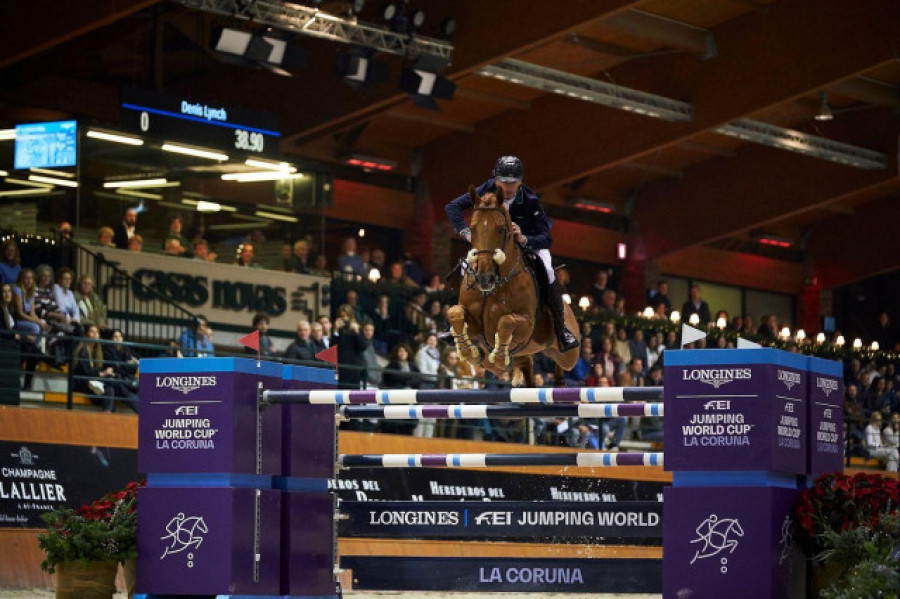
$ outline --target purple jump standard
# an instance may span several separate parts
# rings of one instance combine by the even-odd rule
[[[663,452],[603,453],[583,453],[490,454],[483,453],[461,454],[350,454],[338,456],[338,464],[343,467],[364,467],[383,468],[400,467],[404,468],[419,467],[481,467],[504,466],[566,466],[589,467],[644,466],[663,466]]]

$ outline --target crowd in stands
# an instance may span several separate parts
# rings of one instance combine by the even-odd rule
[[[296,336],[284,352],[278,352],[268,334],[269,316],[257,313],[250,326],[259,332],[261,357],[321,365],[318,354],[331,347],[337,347],[339,385],[346,387],[459,389],[510,384],[461,359],[450,337],[446,311],[456,300],[440,276],[426,272],[410,255],[390,262],[382,248],[357,247],[356,238],[347,237],[335,262],[338,274],[332,282],[331,313],[297,323]],[[54,271],[47,265],[22,265],[14,237],[0,245],[0,332],[22,348],[25,388],[29,387],[36,363],[42,361],[59,366],[66,356],[74,356],[75,387],[105,409],[114,409],[116,400],[134,401],[137,357],[122,346],[123,334],[108,327],[106,308],[89,275],[78,276],[65,266]],[[670,327],[645,327],[623,322],[631,308],[611,284],[608,270],[600,269],[587,293],[589,304],[578,309],[583,318],[580,356],[576,365],[557,382],[554,364],[540,354],[534,359],[535,385],[602,386],[662,386],[665,349],[680,346],[679,334]],[[898,459],[897,431],[900,419],[900,376],[897,365],[854,359],[845,364],[845,409],[851,453],[874,458],[896,471]],[[735,334],[774,340],[781,330],[775,315],[760,315],[756,327],[751,315],[729,315],[723,311],[713,314],[698,285],[693,285],[683,303],[675,304],[669,297],[667,282],[662,280],[648,292],[649,320],[667,321],[679,306],[681,320],[703,327],[712,323]],[[661,420],[620,419],[597,421],[564,420],[539,422],[535,430],[539,441],[614,450],[624,440],[660,441],[662,437]],[[365,421],[354,425],[369,430],[426,435],[442,432],[465,438],[524,440],[526,431],[513,422],[456,422],[451,424]],[[198,315],[164,354],[181,357],[214,356],[213,333],[205,317]],[[217,260],[204,238],[184,239],[180,217],[171,218],[163,253],[204,261]],[[311,261],[311,240],[302,239],[283,246],[283,270],[306,274],[330,274],[324,254]],[[129,209],[118,226],[99,229],[97,244],[137,250],[142,242],[137,231],[137,212]],[[875,338],[883,349],[898,351],[898,335],[885,314],[881,315]],[[254,240],[249,238],[236,248],[234,264],[256,268]],[[734,347],[734,335],[697,341],[688,347]],[[557,275],[566,293],[572,283],[563,268]],[[73,337],[82,339],[74,348],[67,345]]]

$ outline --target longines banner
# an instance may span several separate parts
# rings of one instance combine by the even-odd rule
[[[124,488],[127,483],[137,479],[137,450],[0,441],[0,528],[44,528],[40,515],[60,507],[76,507],[99,498],[109,492]]]
[[[148,287],[193,312],[205,315],[212,324],[227,324],[249,329],[254,313],[265,312],[271,317],[270,329],[294,332],[299,318],[313,318],[327,307],[330,279],[326,277],[312,276],[265,269],[255,269],[156,254],[147,254],[115,249],[104,248],[98,252]],[[114,280],[98,281],[98,287],[106,296],[109,307],[125,305],[125,282]],[[136,305],[131,310],[138,311],[148,308],[157,301],[154,295],[143,292],[136,284],[132,290]]]

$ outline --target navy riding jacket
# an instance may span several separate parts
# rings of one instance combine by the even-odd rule
[[[517,193],[515,199],[510,205],[509,210],[512,221],[518,224],[523,234],[527,238],[526,246],[534,250],[550,249],[552,242],[550,230],[553,222],[546,215],[535,192],[523,184]],[[468,194],[465,193],[450,202],[445,207],[445,211],[453,228],[459,233],[468,228],[463,216],[464,211],[473,207]],[[488,179],[476,189],[479,196],[490,192],[500,194],[496,187],[494,179]]]

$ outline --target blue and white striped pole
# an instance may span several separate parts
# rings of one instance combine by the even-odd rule
[[[663,466],[663,452],[602,453],[598,452],[583,453],[490,454],[484,453],[460,454],[357,454],[339,455],[337,464],[346,468],[360,467],[379,468],[459,467],[526,466],[569,466],[584,467]]]
[[[427,418],[438,419],[526,418],[537,417],[561,417],[598,418],[629,417],[651,417],[664,415],[663,403],[572,404],[547,404],[543,405],[523,404],[489,405],[460,404],[455,405],[344,405],[339,407],[339,413],[347,419],[378,419],[415,420]]]

